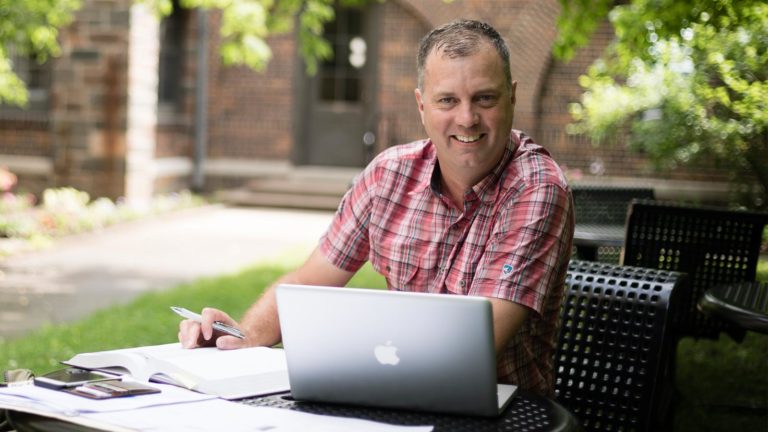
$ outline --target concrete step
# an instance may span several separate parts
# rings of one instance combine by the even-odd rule
[[[244,187],[234,189],[218,191],[215,195],[216,199],[226,204],[245,206],[256,206],[332,210],[336,209],[342,197],[351,185],[353,179],[361,170],[359,169],[312,167],[292,168],[287,172],[255,178],[247,183]]]
[[[275,207],[284,208],[306,209],[321,210],[335,210],[340,202],[341,196],[288,193],[262,192],[244,189],[230,190],[220,191],[215,194],[215,200],[229,205],[238,206]]]
[[[299,195],[317,195],[341,197],[346,192],[350,185],[350,183],[344,179],[334,180],[307,178],[309,179],[293,178],[264,178],[253,180],[248,183],[247,189],[253,191]]]

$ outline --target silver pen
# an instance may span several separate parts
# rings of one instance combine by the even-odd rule
[[[231,335],[244,340],[245,336],[244,333],[240,330],[236,328],[219,321],[214,321],[212,325],[213,329],[220,331],[229,335]],[[202,321],[202,316],[198,314],[181,307],[171,306],[171,310],[181,316],[185,318],[190,319],[199,323],[203,322]]]

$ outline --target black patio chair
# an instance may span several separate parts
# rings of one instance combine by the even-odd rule
[[[754,281],[763,229],[768,221],[768,214],[703,207],[695,207],[655,201],[637,201],[630,204],[622,264],[689,273],[691,281],[691,295],[685,300],[678,332],[683,336],[717,338],[722,330],[738,341],[743,340],[744,330],[717,317],[709,317],[697,310],[696,304],[708,288],[733,282]]]
[[[575,219],[577,231],[592,234],[599,238],[604,237],[606,233],[616,231],[619,239],[624,230],[629,204],[634,199],[655,199],[654,189],[649,187],[627,187],[600,185],[574,185],[572,189],[575,211]],[[619,262],[621,249],[621,245],[612,245],[607,241],[588,245],[577,244],[576,257],[581,260],[588,260],[615,263]]]
[[[672,411],[671,407],[674,390],[674,363],[676,340],[671,330],[671,320],[675,318],[680,296],[687,288],[687,276],[680,273],[594,262],[573,260],[570,264],[566,281],[567,287],[561,314],[561,329],[555,361],[557,400],[574,414],[586,431],[655,431],[664,429],[671,425]]]

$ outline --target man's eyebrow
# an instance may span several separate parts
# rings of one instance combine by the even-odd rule
[[[491,87],[484,88],[479,90],[474,93],[475,95],[480,94],[487,94],[491,93],[496,94],[501,94],[502,92],[502,88],[498,87],[491,86]]]
[[[450,91],[438,91],[434,92],[432,97],[435,98],[454,97],[455,97],[455,93]]]

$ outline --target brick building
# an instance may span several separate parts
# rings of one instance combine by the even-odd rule
[[[318,74],[309,78],[297,53],[296,35],[280,35],[269,40],[274,56],[265,72],[257,73],[243,67],[224,67],[219,60],[219,14],[180,9],[161,21],[130,0],[85,0],[72,25],[61,31],[62,56],[42,66],[20,63],[20,73],[31,87],[32,103],[28,111],[0,106],[0,163],[19,175],[21,186],[36,193],[46,187],[68,185],[90,192],[92,196],[125,197],[139,201],[156,193],[193,187],[208,191],[241,185],[254,178],[277,174],[302,166],[362,167],[371,156],[384,147],[424,137],[413,95],[415,84],[415,51],[420,38],[433,26],[461,16],[488,21],[503,33],[511,49],[513,76],[518,83],[515,128],[523,129],[548,148],[562,165],[585,174],[583,180],[597,179],[610,182],[637,181],[701,193],[724,189],[709,173],[695,170],[653,173],[643,159],[620,145],[596,148],[586,138],[566,135],[565,126],[571,121],[566,106],[580,97],[577,79],[608,43],[613,33],[607,23],[598,30],[589,45],[567,64],[552,59],[551,50],[559,8],[556,0],[388,0],[382,4],[375,2],[362,10],[340,10],[326,34],[337,48],[335,59],[322,64]]]

